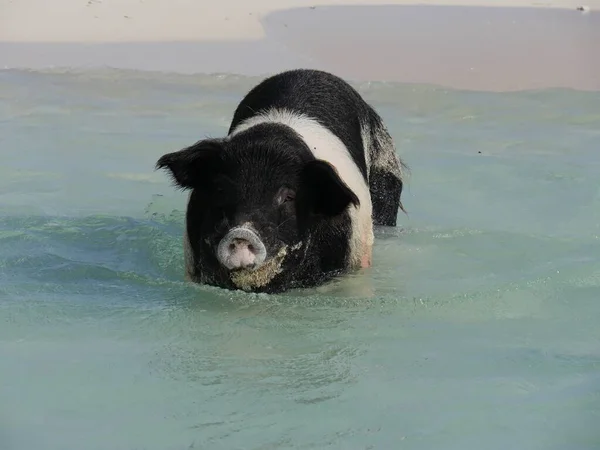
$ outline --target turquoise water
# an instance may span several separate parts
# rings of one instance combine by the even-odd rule
[[[373,268],[320,289],[270,296],[240,294],[183,283],[182,223],[185,194],[173,190],[164,174],[152,170],[157,157],[203,137],[224,134],[237,101],[259,79],[238,77],[154,75],[111,71],[80,73],[1,71],[0,80],[0,448],[4,450],[349,449],[600,449],[600,94],[561,90],[503,94],[452,91],[433,87],[367,83],[356,86],[380,110],[412,171],[404,201],[409,216],[400,216],[398,229],[378,229]]]

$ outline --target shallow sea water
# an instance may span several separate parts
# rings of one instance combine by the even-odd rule
[[[157,157],[205,137],[224,134],[238,99],[259,79],[230,76],[175,76],[109,70],[83,73],[0,71],[0,448],[4,450],[349,449],[600,449],[600,93],[560,90],[514,93],[463,92],[425,86],[364,83],[355,85],[382,114],[411,170],[398,229],[377,229],[373,268],[322,288],[271,296],[237,293],[184,284],[182,242],[185,194],[172,189],[164,173],[152,171]]]

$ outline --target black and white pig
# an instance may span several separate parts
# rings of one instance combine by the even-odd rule
[[[403,209],[401,199],[405,166],[396,153],[393,141],[380,117],[347,82],[325,71],[299,69],[284,72],[267,78],[247,93],[235,111],[227,136],[202,140],[182,150],[166,154],[157,161],[157,169],[166,169],[178,187],[191,191],[187,207],[184,241],[186,278],[191,281],[229,289],[273,293],[301,287],[314,287],[342,274],[371,266],[374,225],[395,226],[399,209]]]

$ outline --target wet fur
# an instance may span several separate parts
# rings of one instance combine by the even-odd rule
[[[373,225],[395,226],[402,190],[403,164],[396,154],[393,142],[381,119],[350,85],[331,74],[312,70],[294,70],[268,78],[249,92],[235,111],[228,134],[225,138],[202,141],[184,150],[163,156],[156,166],[169,169],[178,186],[191,190],[187,208],[184,242],[187,278],[192,281],[236,290],[230,273],[219,264],[214,253],[219,237],[227,230],[209,230],[211,219],[207,216],[213,197],[210,186],[200,174],[223,173],[248,190],[232,200],[239,205],[264,204],[264,199],[243,197],[251,192],[266,190],[293,181],[298,192],[295,205],[297,230],[290,228],[282,231],[289,241],[285,243],[286,256],[267,284],[247,289],[259,292],[280,292],[293,288],[319,285],[337,275],[360,268],[367,255],[369,262],[373,239]],[[232,216],[239,220],[268,223],[258,212],[253,216],[252,207]],[[227,173],[227,165],[216,165],[214,155],[219,151],[237,163],[235,171]],[[280,243],[266,242],[269,254],[278,253]],[[262,239],[273,234],[274,230],[258,228]],[[328,192],[327,197],[318,193],[320,189]],[[204,150],[209,157],[201,159]]]

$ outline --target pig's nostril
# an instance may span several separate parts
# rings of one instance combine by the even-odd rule
[[[255,268],[261,266],[266,257],[266,249],[258,236],[251,230],[243,227],[239,227],[231,230],[221,241],[217,250],[217,257],[221,264],[229,269],[244,268]]]

